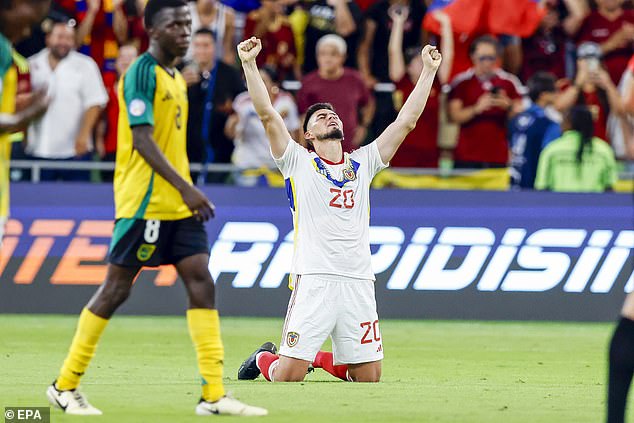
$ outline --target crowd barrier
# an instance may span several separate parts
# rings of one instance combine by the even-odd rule
[[[453,169],[431,168],[388,168],[379,173],[373,181],[373,188],[426,189],[457,190],[499,190],[504,191],[510,189],[509,169]],[[114,170],[114,162],[81,162],[25,160],[13,160],[10,167],[16,172],[29,171],[29,181],[36,183],[40,183],[42,170],[47,169],[69,170],[108,171]],[[269,168],[243,169],[231,164],[204,164],[192,163],[189,168],[196,173],[204,169],[209,173],[230,173],[259,178],[258,185],[262,186],[283,188],[285,184],[282,176],[278,170]],[[625,165],[626,169],[619,174],[619,178],[613,190],[617,192],[634,193],[634,173],[631,166]]]
[[[558,194],[533,192],[457,191],[423,191],[382,189],[371,192],[371,249],[379,312],[385,318],[564,320],[606,321],[616,318],[626,293],[634,289],[634,212],[631,194]],[[0,254],[0,313],[78,313],[104,278],[106,270],[105,262],[113,225],[113,188],[104,184],[40,184],[18,183],[12,185],[12,214]],[[210,269],[216,281],[218,307],[222,315],[283,316],[290,293],[286,284],[293,250],[292,220],[284,189],[214,186],[203,189],[216,205],[217,217],[206,225],[211,243]],[[187,306],[184,290],[172,267],[145,270],[137,280],[130,300],[121,309],[122,314],[182,314]]]

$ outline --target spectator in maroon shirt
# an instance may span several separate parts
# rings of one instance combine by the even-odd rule
[[[521,76],[522,80],[526,81],[537,72],[547,72],[553,74],[559,81],[566,77],[566,55],[565,46],[567,39],[567,33],[575,33],[588,12],[586,5],[583,1],[573,0],[549,0],[544,4],[547,12],[538,30],[534,35],[523,40],[523,49],[524,55]]]
[[[433,168],[438,167],[440,152],[438,144],[439,120],[441,87],[448,82],[453,60],[453,33],[449,16],[439,10],[434,12],[435,17],[441,24],[441,49],[443,60],[437,73],[423,112],[416,124],[414,130],[410,132],[397,152],[390,162],[392,167],[410,167]],[[394,96],[395,108],[399,110],[412,92],[423,69],[423,62],[420,53],[420,46],[407,49],[404,55],[402,49],[404,29],[408,18],[408,8],[390,9],[390,14],[393,24],[388,46],[389,62],[389,76],[396,86]]]
[[[260,8],[250,13],[247,18],[244,31],[244,39],[254,36],[262,40],[262,50],[256,59],[259,68],[266,66],[275,72],[275,81],[282,81],[286,79],[301,79],[300,65],[297,61],[297,56],[293,32],[288,19],[284,14],[284,7],[282,3],[276,0],[262,0]]]
[[[356,70],[344,67],[347,49],[345,39],[332,33],[321,38],[316,45],[318,69],[305,76],[302,80],[302,86],[297,95],[299,111],[303,114],[311,104],[329,101],[334,106],[343,124],[344,133],[343,150],[349,152],[359,147],[366,138],[368,126],[372,120],[374,113],[374,102],[360,74]]]
[[[454,163],[455,167],[470,168],[505,167],[509,158],[508,145],[506,137],[507,119],[522,111],[521,96],[524,88],[516,77],[502,70],[498,66],[500,48],[496,39],[490,36],[482,36],[474,41],[470,48],[470,56],[473,64],[472,68],[456,76],[452,82],[449,97],[449,115],[452,121],[461,125],[456,149],[454,153]]]
[[[596,0],[597,8],[586,17],[577,33],[577,44],[588,41],[598,43],[601,47],[604,63],[613,83],[617,85],[626,68],[630,57],[634,52],[634,11],[623,9],[623,0]]]
[[[143,19],[145,7],[147,0],[126,0],[126,12],[128,23],[128,41],[134,44],[140,52],[145,52],[149,46],[149,38],[143,23]]]

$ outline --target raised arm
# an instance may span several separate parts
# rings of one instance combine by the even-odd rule
[[[567,35],[572,37],[576,35],[589,12],[589,6],[587,0],[563,0],[568,12],[568,16],[564,20],[562,24],[563,28]]]
[[[272,155],[276,158],[282,157],[291,137],[280,114],[274,109],[265,85],[259,73],[256,63],[256,57],[261,50],[261,40],[254,37],[242,42],[238,45],[238,54],[241,61],[247,83],[248,92],[253,102],[255,109],[263,124],[270,143]]]
[[[402,50],[404,27],[409,14],[409,9],[405,7],[396,8],[392,7],[387,11],[393,23],[388,45],[388,56],[389,60],[388,64],[389,76],[392,81],[397,82],[406,74],[406,67],[404,55]]]
[[[423,48],[421,54],[423,59],[424,67],[414,89],[401,109],[395,121],[387,127],[381,135],[376,140],[381,159],[385,163],[389,162],[409,132],[414,129],[419,118],[423,111],[434,81],[436,73],[441,63],[442,59],[440,52],[433,46],[428,45]]]
[[[438,77],[441,84],[447,84],[449,81],[453,64],[454,54],[454,35],[450,17],[439,9],[433,12],[435,18],[440,22],[441,30],[441,37],[440,48],[443,55],[443,59],[438,71]]]
[[[338,34],[343,37],[347,37],[357,30],[357,25],[349,8],[347,0],[327,0],[328,4],[334,7],[335,19],[335,29]]]

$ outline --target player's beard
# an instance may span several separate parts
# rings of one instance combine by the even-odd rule
[[[342,130],[338,128],[333,128],[331,131],[321,135],[318,135],[316,138],[321,141],[322,140],[335,139],[342,140],[344,136]]]

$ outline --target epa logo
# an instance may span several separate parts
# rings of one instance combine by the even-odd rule
[[[5,407],[5,423],[12,422],[29,422],[50,423],[50,408],[46,407]]]

